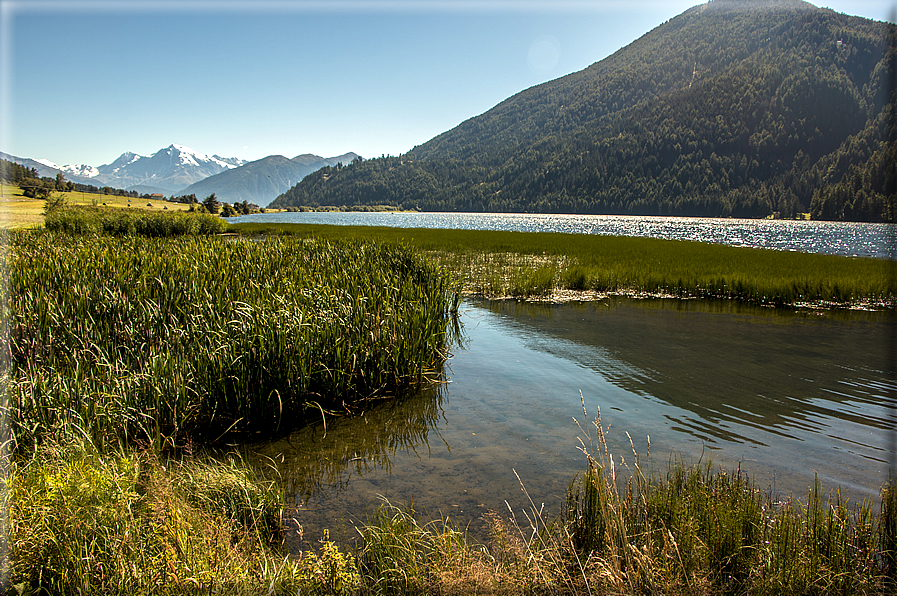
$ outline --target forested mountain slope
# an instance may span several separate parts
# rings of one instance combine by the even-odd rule
[[[777,211],[786,216],[810,210],[814,218],[878,221],[891,218],[888,205],[895,197],[893,99],[895,26],[837,13],[796,0],[714,0],[679,15],[609,57],[584,70],[526,90],[401,156],[353,162],[350,167],[321,169],[276,199],[271,207],[386,204],[437,211],[612,213],[763,217]]]

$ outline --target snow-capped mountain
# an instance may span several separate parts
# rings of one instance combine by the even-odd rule
[[[214,192],[219,200],[227,202],[247,201],[266,207],[271,201],[297,183],[308,174],[326,166],[335,166],[339,163],[348,164],[359,156],[353,152],[335,157],[325,158],[310,154],[299,155],[291,159],[280,155],[274,155],[244,164],[238,168],[230,169],[190,185],[179,194],[194,194],[200,199]]]
[[[53,170],[58,170],[64,173],[67,179],[78,178],[92,178],[98,175],[99,171],[96,167],[84,164],[71,165],[61,166],[51,161],[44,159],[37,159],[33,161],[40,165]]]
[[[221,158],[217,156],[210,156],[181,145],[173,144],[149,156],[143,156],[129,152],[124,153],[112,163],[99,166],[95,179],[107,185],[123,188],[148,187],[168,192],[177,192],[198,181],[219,173],[225,170],[238,167],[246,162],[237,158]]]
[[[160,192],[166,194],[173,194],[196,182],[229,169],[237,168],[247,162],[238,158],[223,158],[216,155],[211,157],[182,145],[173,144],[149,156],[144,156],[130,152],[125,152],[112,162],[98,167],[82,164],[61,166],[47,159],[20,158],[0,152],[0,157],[37,170],[41,177],[54,177],[61,171],[69,181],[102,187],[107,186],[142,192]]]
[[[215,155],[210,156],[182,145],[173,144],[149,156],[126,152],[110,163],[96,167],[84,164],[63,166],[46,159],[21,158],[0,152],[0,158],[8,160],[36,170],[39,176],[53,178],[61,171],[68,181],[100,187],[107,186],[145,193],[160,193],[171,196],[194,193],[202,197],[214,192],[224,201],[245,201],[265,205],[309,173],[328,165],[347,164],[358,156],[351,152],[337,157],[325,158],[310,154],[302,154],[291,159],[281,156],[271,156],[251,162],[236,158],[226,158]]]

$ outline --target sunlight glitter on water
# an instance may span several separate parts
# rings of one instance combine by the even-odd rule
[[[336,225],[365,225],[376,226],[570,233],[648,237],[675,240],[689,240],[759,248],[881,258],[897,258],[893,224],[791,220],[772,220],[643,216],[464,213],[363,213],[359,212],[331,213],[294,212],[258,214],[233,218],[231,222],[312,223]]]

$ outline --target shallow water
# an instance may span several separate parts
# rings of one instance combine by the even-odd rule
[[[591,419],[600,411],[613,454],[631,464],[633,446],[649,466],[662,472],[671,457],[681,456],[687,463],[710,459],[729,470],[739,466],[775,494],[805,494],[817,475],[827,488],[841,487],[852,500],[875,496],[895,463],[893,352],[894,314],[778,311],[725,302],[609,299],[592,304],[536,305],[507,301],[464,304],[465,345],[456,347],[445,371],[451,381],[411,398],[383,405],[360,417],[309,427],[256,450],[276,463],[309,541],[317,540],[326,526],[337,539],[350,540],[355,534],[353,526],[384,499],[432,514],[446,514],[482,537],[485,528],[480,518],[489,509],[519,515],[534,504],[558,513],[568,484],[585,464],[578,439],[588,443],[580,391]]]
[[[453,213],[373,213],[351,212],[339,213],[287,212],[249,215],[233,218],[231,222],[308,223],[339,225],[366,225],[373,226],[550,232],[648,237],[677,240],[689,240],[759,248],[881,258],[897,258],[893,225],[846,222],[668,217],[656,216],[622,216],[543,214]]]

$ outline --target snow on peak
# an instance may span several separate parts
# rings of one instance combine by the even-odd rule
[[[96,167],[84,164],[78,164],[76,165],[67,165],[62,168],[63,172],[72,175],[84,178],[92,178],[98,176],[100,173]]]
[[[223,160],[215,156],[210,156],[201,152],[192,149],[186,146],[177,144],[172,144],[166,149],[172,157],[177,156],[179,164],[183,165],[198,166],[203,163],[208,164],[214,164],[224,169],[238,167],[233,164]]]
[[[59,170],[62,170],[63,168],[55,163],[45,159],[35,159],[34,161],[48,167]]]

